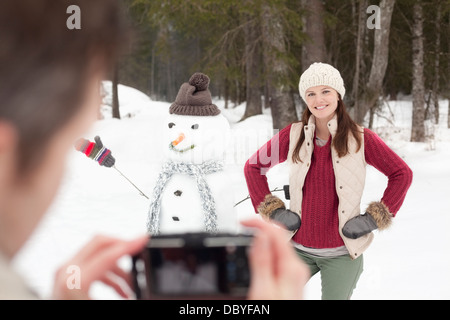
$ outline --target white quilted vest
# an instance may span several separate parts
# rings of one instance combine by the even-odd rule
[[[332,147],[331,152],[336,184],[336,190],[339,201],[338,211],[339,221],[339,232],[352,259],[359,257],[363,252],[369,246],[373,239],[374,235],[370,233],[357,239],[346,238],[342,233],[342,228],[348,220],[360,214],[360,204],[365,182],[366,172],[366,164],[364,154],[364,141],[363,136],[361,148],[357,151],[357,143],[351,133],[349,133],[349,154],[341,158],[339,158],[336,150]],[[302,191],[305,179],[309,169],[314,146],[315,118],[312,114],[306,126],[301,123],[296,123],[291,126],[289,151],[287,160],[289,164],[290,171],[289,175],[290,191],[290,210],[299,214],[301,218]],[[295,163],[292,160],[292,155],[299,139],[302,128],[305,133],[305,140],[300,149],[300,158],[303,162]],[[334,139],[337,129],[337,121],[336,116],[326,124],[333,139]],[[359,127],[362,133],[363,128]]]

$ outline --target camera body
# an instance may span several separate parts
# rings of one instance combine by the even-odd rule
[[[188,233],[184,234],[169,234],[152,236],[149,242],[144,250],[132,258],[132,270],[136,299],[195,299],[199,298],[216,299],[241,299],[246,297],[250,281],[250,273],[247,252],[253,238],[251,235],[222,233],[217,234],[201,233]]]

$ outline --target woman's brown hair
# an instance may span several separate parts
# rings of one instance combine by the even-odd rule
[[[337,120],[338,126],[336,134],[332,141],[332,147],[334,147],[337,152],[339,157],[342,157],[348,154],[349,151],[348,146],[348,138],[350,131],[352,134],[356,141],[358,146],[357,151],[361,148],[362,143],[361,132],[357,125],[351,118],[346,109],[345,105],[339,95],[338,105],[336,110]],[[303,131],[302,129],[299,140],[296,145],[292,157],[294,163],[302,162],[299,155],[301,147],[305,139],[304,129]],[[308,107],[303,113],[301,121],[304,125],[307,125],[310,117],[312,114]]]

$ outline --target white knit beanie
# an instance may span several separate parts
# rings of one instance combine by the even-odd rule
[[[299,92],[304,101],[306,102],[306,90],[312,87],[323,85],[328,86],[336,90],[340,95],[342,100],[344,98],[345,92],[344,82],[338,70],[332,66],[328,64],[318,62],[320,63],[314,63],[301,75],[299,85]]]

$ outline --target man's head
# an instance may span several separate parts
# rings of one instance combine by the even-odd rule
[[[38,0],[1,0],[0,5],[0,250],[12,255],[23,243],[32,231],[53,199],[61,179],[66,155],[75,140],[88,129],[97,116],[100,103],[99,84],[119,56],[120,50],[127,38],[128,27],[116,0]],[[70,30],[66,23],[71,15],[66,9],[71,5],[77,5],[80,9],[81,29]],[[15,240],[8,240],[12,233]]]

